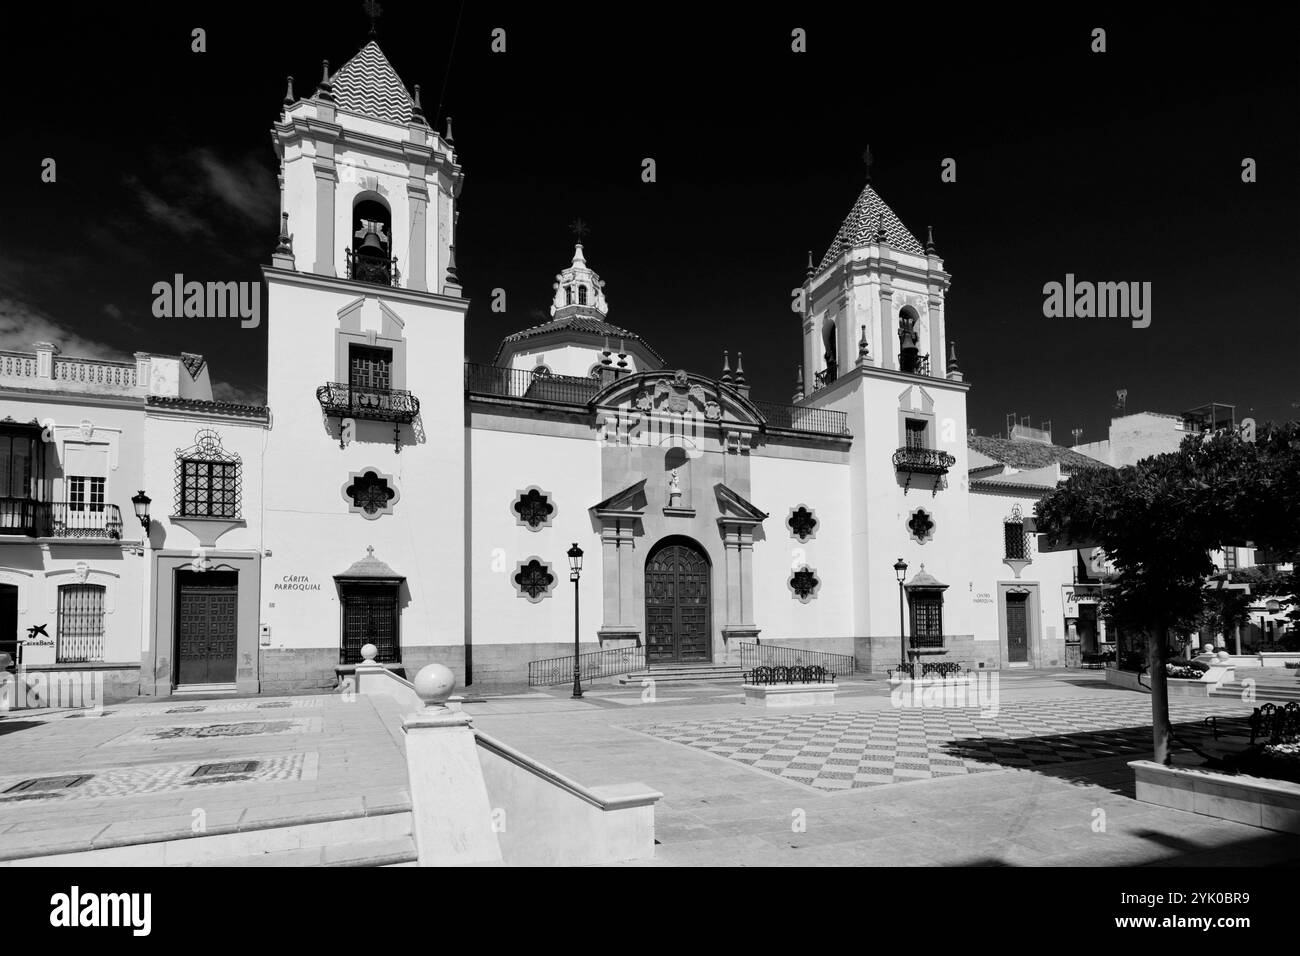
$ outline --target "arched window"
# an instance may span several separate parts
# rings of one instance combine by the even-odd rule
[[[569,306],[573,304],[573,291],[572,286],[566,286],[564,290],[565,294],[565,305]]]
[[[588,300],[587,295],[587,286],[584,284],[579,284],[578,289],[578,303],[581,305],[586,305]]]
[[[347,258],[348,278],[380,284],[396,284],[391,260],[393,256],[392,237],[392,216],[387,204],[376,198],[365,198],[359,197],[353,207],[351,241]]]
[[[816,374],[816,383],[819,387],[827,385],[836,380],[838,376],[838,362],[836,338],[836,324],[833,319],[827,318],[822,323],[822,334],[824,349],[824,369]]]

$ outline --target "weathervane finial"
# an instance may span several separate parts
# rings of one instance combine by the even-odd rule
[[[376,36],[376,21],[382,14],[382,6],[375,0],[366,0],[363,4],[363,8],[366,14],[371,20],[370,36]]]
[[[866,168],[866,178],[869,183],[871,177],[871,167],[874,161],[874,157],[868,145],[864,150],[862,154],[862,159]]]
[[[582,243],[583,239],[588,235],[590,231],[588,226],[582,219],[578,218],[573,221],[569,226],[570,231],[574,233],[578,243]]]

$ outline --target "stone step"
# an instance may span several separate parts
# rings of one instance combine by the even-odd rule
[[[1252,689],[1256,699],[1268,701],[1300,701],[1300,688],[1293,685],[1283,685],[1270,682],[1256,682]],[[1240,681],[1224,683],[1209,693],[1211,697],[1241,699],[1245,688]]]
[[[86,849],[69,852],[4,859],[0,866],[259,866],[378,866],[409,862],[416,859],[411,811],[402,810],[365,816],[343,815],[336,818],[285,822],[274,826]]]
[[[743,672],[739,665],[721,664],[676,664],[655,666],[647,670],[636,671],[619,677],[617,682],[621,685],[640,685],[643,680],[652,680],[658,683],[713,682],[743,682]]]
[[[418,858],[412,837],[408,835],[402,837],[273,851],[242,857],[208,860],[195,866],[274,866],[297,867],[307,866],[354,867],[414,865]]]

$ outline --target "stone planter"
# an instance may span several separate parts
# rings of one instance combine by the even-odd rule
[[[743,684],[746,705],[777,709],[810,706],[833,705],[837,684],[831,683],[791,683],[793,684]]]
[[[1135,773],[1136,797],[1139,801],[1288,833],[1300,833],[1300,784],[1241,775],[1224,774],[1197,768],[1166,767],[1149,760],[1129,762]]]

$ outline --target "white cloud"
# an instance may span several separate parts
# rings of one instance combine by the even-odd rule
[[[265,404],[265,395],[260,389],[247,389],[224,382],[214,382],[212,386],[214,400],[239,404],[260,406]]]
[[[0,349],[31,352],[35,342],[52,342],[60,348],[62,354],[74,357],[94,358],[115,361],[129,361],[131,357],[113,346],[82,336],[30,304],[13,297],[0,295]]]

